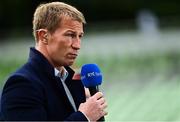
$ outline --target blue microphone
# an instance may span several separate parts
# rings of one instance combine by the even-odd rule
[[[97,64],[86,64],[82,66],[81,71],[81,80],[84,86],[89,89],[91,96],[98,92],[99,90],[98,86],[101,85],[102,81],[102,74]],[[97,121],[105,121],[104,115],[103,117],[102,117]]]
[[[90,88],[89,89],[91,96],[95,94],[95,93],[99,91],[99,90],[98,86],[101,85],[102,81],[102,74],[97,64],[86,64],[82,66],[81,71],[81,80],[83,84],[86,88]]]

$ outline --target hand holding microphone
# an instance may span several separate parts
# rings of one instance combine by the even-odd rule
[[[103,97],[102,93],[101,92],[97,92],[97,93],[88,99],[85,103],[81,103],[79,108],[79,112],[80,111],[86,115],[91,121],[103,121],[105,120],[101,120],[99,119],[107,114],[107,112],[103,110],[107,107],[107,105],[104,98]]]
[[[83,112],[90,120],[95,121],[105,121],[104,116],[108,114],[107,113],[104,109],[107,107],[107,104],[104,98],[102,93],[100,91],[99,93],[98,85],[101,85],[102,81],[102,75],[100,71],[100,70],[96,64],[86,64],[82,66],[81,73],[81,79],[84,86],[89,89],[91,96],[85,103],[80,104],[79,111]]]

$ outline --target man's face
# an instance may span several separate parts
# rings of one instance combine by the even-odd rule
[[[66,19],[62,21],[60,26],[54,33],[50,34],[50,36],[47,47],[48,56],[51,61],[55,67],[64,66],[68,66],[73,64],[75,60],[78,55],[78,52],[80,48],[81,44],[81,38],[83,35],[83,24],[77,21],[75,21],[71,19]]]

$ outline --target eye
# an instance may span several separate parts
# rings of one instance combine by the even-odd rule
[[[80,40],[83,36],[83,34],[80,34],[79,36]]]
[[[72,33],[67,33],[66,36],[73,38],[77,37],[76,36],[76,34]]]

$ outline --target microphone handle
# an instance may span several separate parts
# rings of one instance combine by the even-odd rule
[[[88,87],[90,92],[91,97],[92,96],[98,92],[99,90],[98,86],[94,86],[96,87]]]
[[[92,96],[99,91],[99,90],[98,86],[94,86],[96,87],[89,87],[90,95]],[[101,122],[105,121],[105,119],[103,115],[99,120],[96,121]]]

